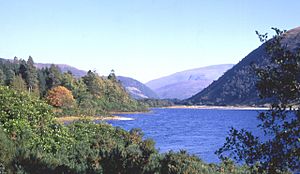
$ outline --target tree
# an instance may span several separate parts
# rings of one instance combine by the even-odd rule
[[[42,70],[38,70],[37,75],[38,73],[39,88],[41,98],[42,97],[44,97],[45,96],[47,91],[46,80],[47,76],[46,72],[44,68],[40,69]]]
[[[15,64],[19,64],[20,62],[18,58],[18,57],[15,56],[13,60],[14,65]]]
[[[76,100],[80,115],[85,115],[92,116],[96,115],[96,110],[100,108],[98,107],[94,97],[93,96],[88,90],[86,85],[83,81],[81,77],[80,79],[75,80],[75,81],[72,86],[73,86],[72,92],[74,97]]]
[[[108,79],[114,82],[117,82],[117,78],[115,74],[115,70],[114,72],[113,68],[108,76]]]
[[[18,71],[15,71],[15,74],[20,74],[24,80],[25,78],[26,80],[26,77],[28,69],[27,62],[25,60],[21,59],[18,61],[21,63],[19,63],[19,67]],[[18,64],[14,64],[14,66],[18,65]]]
[[[263,140],[255,136],[250,132],[246,130],[237,130],[232,128],[225,144],[216,153],[222,158],[228,154],[227,156],[232,157],[238,161],[243,161],[252,167],[257,166],[260,174],[264,171],[272,174],[290,171],[300,171],[300,112],[299,107],[300,99],[300,50],[290,50],[289,45],[283,45],[285,37],[284,32],[273,28],[276,32],[276,34],[272,39],[267,41],[267,34],[263,35],[257,34],[262,42],[266,42],[266,51],[271,59],[271,65],[264,67],[255,67],[259,80],[257,84],[261,98],[272,98],[274,102],[269,111],[260,113],[257,118],[262,122],[258,127],[262,129],[265,135],[270,138],[266,140]]]
[[[30,55],[27,61],[27,69],[25,73],[25,80],[27,84],[27,89],[28,87],[29,92],[33,92],[37,94],[39,93],[39,89],[38,78],[37,70],[35,66],[34,67],[34,62],[31,56]]]
[[[104,82],[102,78],[95,72],[93,72],[89,70],[87,74],[83,77],[82,78],[87,87],[88,90],[94,97],[99,98],[102,96],[103,96],[103,88]]]
[[[61,85],[72,91],[75,89],[76,81],[76,80],[72,74],[71,72],[67,72],[62,74]]]
[[[4,85],[5,83],[5,78],[6,78],[4,73],[2,69],[0,69],[0,85]]]
[[[57,86],[48,91],[47,97],[46,98],[49,104],[56,107],[66,108],[70,108],[74,106],[75,102],[74,98],[73,97],[72,92],[66,88],[62,86]]]
[[[61,77],[62,75],[60,70],[59,67],[53,64],[49,67],[51,68],[46,68],[45,70],[47,75],[46,82],[47,89],[50,89],[57,86],[61,85]]]
[[[28,91],[27,90],[27,88],[26,84],[21,75],[18,75],[14,77],[13,82],[12,80],[10,87],[11,85],[11,88],[17,91],[24,92]]]
[[[11,85],[15,77],[15,73],[12,69],[8,69],[6,72],[6,75],[5,84],[9,86]]]
[[[12,63],[8,61],[7,60],[6,65],[10,65],[9,66],[8,68],[13,70],[15,73],[15,74],[19,74],[20,72],[20,66],[21,62],[23,63],[25,63],[21,61],[23,60],[21,59],[17,59],[19,58],[15,56]]]

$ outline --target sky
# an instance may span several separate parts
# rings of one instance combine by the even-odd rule
[[[261,44],[255,33],[256,29],[263,34],[267,32],[272,35],[271,27],[276,27],[282,29],[290,29],[300,26],[300,0],[274,0],[270,1],[254,0],[25,0],[0,0],[0,58],[11,58],[16,57],[26,59],[31,55],[35,62],[48,63],[67,64],[85,70],[95,70],[101,75],[108,75],[112,69],[119,75],[131,77],[144,82],[180,71],[216,64],[238,63],[244,57]]]

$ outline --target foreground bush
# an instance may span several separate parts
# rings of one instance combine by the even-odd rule
[[[12,161],[14,157],[15,151],[14,145],[13,143],[7,136],[3,130],[1,126],[0,129],[0,164],[0,173],[4,173],[4,171],[9,171],[11,168]]]

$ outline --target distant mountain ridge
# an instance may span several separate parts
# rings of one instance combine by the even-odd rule
[[[133,98],[138,99],[157,99],[159,98],[157,94],[148,87],[142,83],[132,78],[128,77],[121,76],[117,76],[117,78]]]
[[[215,80],[219,78],[222,74],[233,66],[233,64],[223,64],[219,65],[215,65],[192,69],[179,72],[157,79],[147,82],[146,85],[156,92],[160,98],[165,99],[170,98],[185,99],[190,97],[200,91],[206,87]]]
[[[265,44],[262,44],[261,46],[254,50],[250,53],[236,65],[232,69],[228,70],[225,74],[206,88],[200,92],[185,101],[185,102],[190,104],[211,105],[260,105],[268,102],[268,100],[263,100],[259,98],[257,89],[256,88],[257,77],[251,66],[252,62],[258,66],[263,66],[270,65],[270,58],[267,54],[265,50]],[[300,48],[300,27],[290,30],[284,34],[284,38],[281,43],[287,45],[289,49],[294,50]]]
[[[73,75],[78,78],[78,77],[82,77],[82,76],[86,75],[87,71],[81,70],[75,67],[65,64],[54,64],[59,67],[62,72],[68,72],[68,71],[72,72]],[[52,65],[49,63],[35,63],[35,66],[39,69],[48,67],[48,68]]]

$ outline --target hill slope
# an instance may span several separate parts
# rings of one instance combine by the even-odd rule
[[[122,76],[118,76],[117,78],[121,83],[122,85],[126,90],[133,98],[138,99],[151,98],[156,99],[158,98],[157,94],[148,87],[142,83],[132,78]]]
[[[170,98],[185,99],[190,97],[200,91],[206,87],[212,82],[221,76],[222,74],[233,66],[233,64],[223,64],[221,65],[216,65],[198,68],[175,73],[168,76],[157,79],[150,81],[145,84],[148,86],[158,94],[160,98],[167,99],[165,98]]]
[[[217,105],[253,105],[262,104],[266,102],[261,100],[258,95],[258,92],[255,85],[257,81],[256,75],[250,65],[251,63],[255,63],[259,66],[264,66],[270,64],[270,59],[265,50],[265,44],[263,44],[249,54],[236,65],[231,69],[225,73],[225,74],[202,91],[190,98],[186,100],[187,103],[194,104]],[[287,32],[283,40],[283,44],[287,44],[289,49],[295,49],[300,47],[300,26]]]

